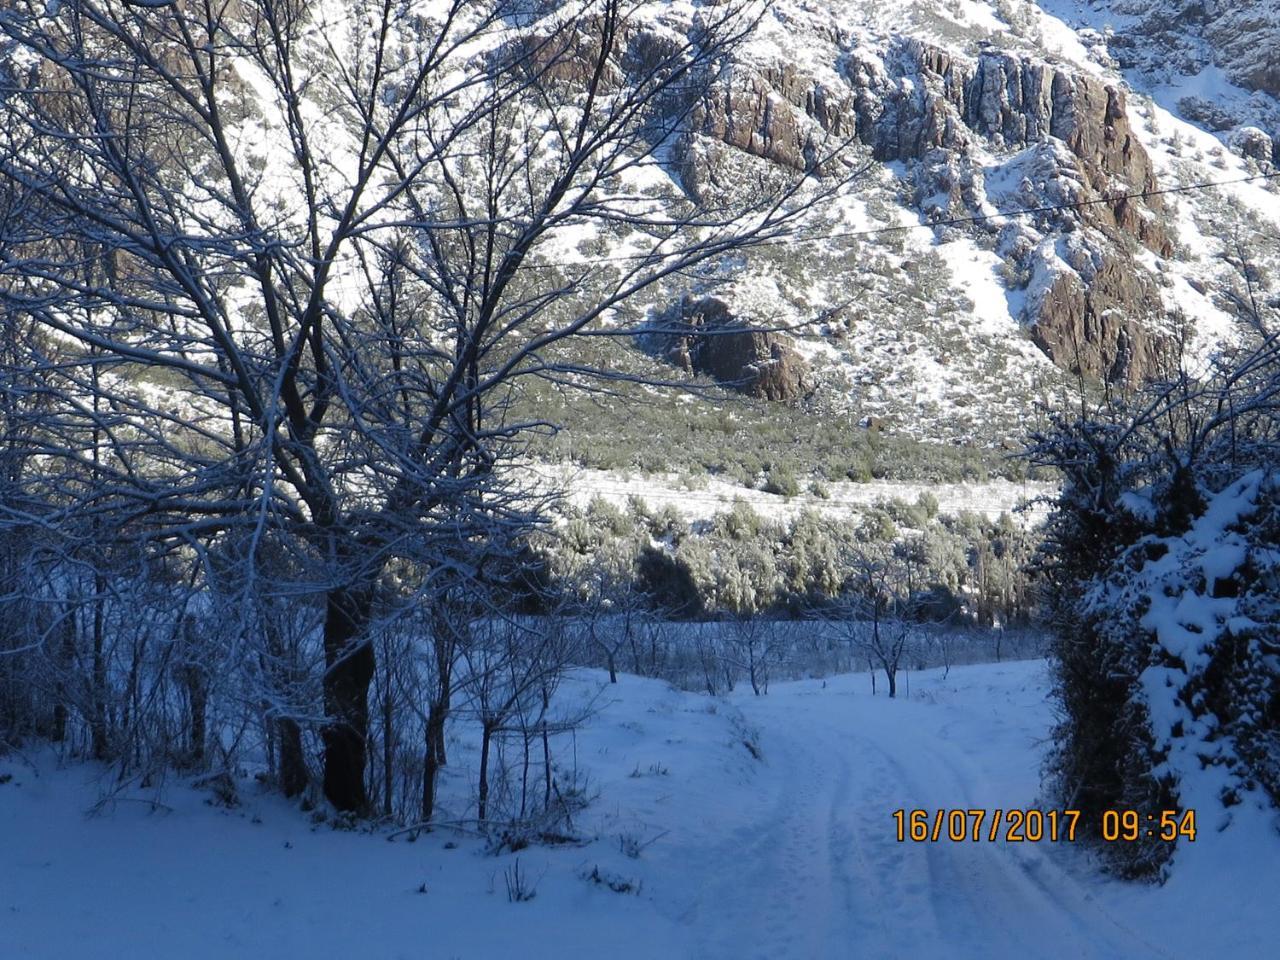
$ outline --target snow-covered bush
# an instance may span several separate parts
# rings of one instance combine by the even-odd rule
[[[1099,825],[1104,810],[1137,810],[1140,816],[1193,808],[1203,820],[1231,819],[1233,808],[1280,805],[1280,445],[1280,352],[1275,335],[1265,336],[1201,383],[1186,378],[1151,390],[1093,417],[1057,426],[1037,439],[1033,457],[1062,469],[1065,480],[1038,562],[1046,589],[1062,714],[1050,763],[1052,784],[1060,802],[1085,812],[1084,822]],[[1175,845],[1142,837],[1104,848],[1117,871],[1128,876],[1159,876]]]
[[[1134,636],[1147,641],[1147,662],[1137,676],[1141,703],[1150,720],[1154,746],[1162,761],[1152,772],[1157,780],[1172,778],[1181,786],[1183,806],[1196,806],[1187,795],[1205,765],[1220,766],[1218,799],[1230,806],[1242,801],[1242,793],[1259,788],[1280,799],[1280,655],[1280,555],[1277,524],[1280,519],[1280,470],[1254,469],[1213,496],[1182,536],[1145,537],[1123,553],[1106,577],[1094,583],[1084,599],[1084,611],[1098,614],[1103,636],[1117,645]]]

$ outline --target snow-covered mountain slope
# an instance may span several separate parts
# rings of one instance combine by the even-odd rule
[[[671,277],[601,322],[675,318],[747,323],[751,336],[575,343],[592,366],[636,370],[652,378],[707,376],[833,422],[951,446],[1016,446],[1038,411],[1072,404],[1081,386],[1130,387],[1180,366],[1201,369],[1221,346],[1249,335],[1252,308],[1280,304],[1280,89],[1274,39],[1280,29],[1276,0],[780,0],[759,6],[760,22],[720,66],[710,90],[643,164],[633,166],[604,192],[653,203],[749,197],[759,184],[816,169],[811,192],[832,188],[789,236],[690,277]],[[243,95],[229,126],[228,149],[255,170],[254,189],[279,205],[281,225],[303,218],[287,126],[262,69],[245,56],[233,66]],[[298,117],[324,162],[317,204],[327,211],[350,180],[360,152],[350,116],[333,107],[332,77],[316,76],[303,92]],[[532,256],[537,270],[590,266],[604,288],[620,277],[638,236],[623,218],[568,224]],[[726,5],[688,0],[648,0],[626,6],[616,81],[625,85],[650,53],[695,37],[699,18]],[[319,0],[306,6],[305,42],[340,60],[361,59],[354,0]],[[478,58],[525,29],[531,37],[579,9],[569,3],[513,3],[503,26],[463,53]],[[330,294],[335,309],[355,315],[369,297],[354,254],[338,253]],[[681,443],[683,422],[665,406],[635,407],[645,436]],[[256,323],[251,284],[225,294],[247,324]],[[809,450],[772,450],[803,464]],[[768,409],[753,409],[742,417],[771,422]],[[591,433],[589,411],[572,430]],[[428,21],[439,5],[418,5]]]
[[[677,472],[639,477],[607,471],[546,466],[534,468],[550,487],[565,490],[568,501],[582,508],[598,497],[621,508],[637,498],[653,509],[673,508],[686,518],[704,520],[731,509],[738,502],[746,503],[763,517],[792,519],[804,510],[845,518],[880,502],[897,499],[912,503],[924,492],[936,499],[941,514],[954,516],[967,511],[994,520],[1006,513],[1030,525],[1043,520],[1049,507],[1038,499],[1049,497],[1057,487],[1045,482],[994,480],[983,483],[913,483],[900,481],[836,482],[823,486],[823,496],[804,491],[791,496],[751,489],[717,479],[695,482]]]
[[[670,158],[683,189],[702,195],[743,189],[750,172],[775,167],[799,169],[835,142],[847,142],[844,163],[866,168],[787,243],[761,249],[733,269],[714,290],[718,309],[760,326],[792,326],[793,347],[804,360],[789,389],[891,431],[930,440],[982,444],[1020,433],[1034,404],[1058,408],[1077,388],[1077,373],[1130,386],[1178,367],[1201,369],[1221,346],[1248,333],[1246,271],[1258,303],[1275,300],[1280,250],[1280,183],[1274,178],[1280,113],[1266,37],[1279,27],[1274,4],[1045,0],[932,0],[853,2],[778,0],[737,55],[716,99],[698,112]],[[687,4],[643,4],[655,23],[681,23]],[[665,291],[652,308],[665,309],[695,289]]]
[[[908,699],[872,697],[865,674],[773,685],[767,697],[684,694],[656,681],[583,672],[560,695],[595,698],[599,710],[556,761],[596,798],[575,823],[589,843],[489,854],[468,834],[441,828],[414,841],[305,823],[282,799],[240,782],[240,807],[208,806],[206,793],[172,782],[156,806],[154,788],[120,790],[82,765],[59,770],[46,756],[0,760],[0,956],[28,958],[154,956],[390,957],[492,957],[745,958],[1095,958],[1109,960],[1271,956],[1278,932],[1274,903],[1280,842],[1264,820],[1241,817],[1224,833],[1205,810],[1197,839],[1180,845],[1171,881],[1161,887],[1103,881],[1080,849],[1066,842],[898,842],[893,810],[1036,808],[1037,766],[1051,720],[1044,664],[1022,661],[911,674]],[[479,739],[467,728],[450,748],[449,803],[462,802]],[[510,903],[506,886],[517,865],[532,899]]]

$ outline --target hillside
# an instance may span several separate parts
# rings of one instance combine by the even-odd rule
[[[0,6],[0,956],[300,956],[813,958],[1260,958],[1276,952],[1280,790],[1280,0],[8,0]]]
[[[739,372],[740,388],[797,406],[847,437],[866,427],[903,439],[985,448],[1025,432],[1045,408],[1057,409],[1103,380],[1122,390],[1181,365],[1195,370],[1222,345],[1249,335],[1247,272],[1260,299],[1274,298],[1280,219],[1273,138],[1280,130],[1275,84],[1254,60],[1268,46],[1244,41],[1266,4],[1236,4],[1217,18],[1167,14],[1169,4],[1032,2],[799,3],[776,2],[726,72],[721,98],[695,116],[674,147],[665,175],[693,194],[730,192],[773,169],[796,169],[835,140],[849,144],[841,162],[864,171],[809,218],[793,241],[757,250],[715,279],[663,290],[649,310],[711,310],[758,326],[791,328],[760,369],[782,370],[779,383]],[[587,465],[648,467],[684,444],[680,411],[635,391],[622,419],[654,443],[613,451],[614,464],[579,454]],[[737,444],[772,457],[806,458],[768,439],[768,422],[790,414],[741,404]],[[584,401],[583,414],[567,416],[575,439],[558,443],[557,457],[590,447],[591,421],[614,437],[614,424]],[[723,382],[745,366],[730,345],[707,349],[726,358],[679,359],[687,368]],[[682,29],[693,7],[653,3],[640,7],[655,31]],[[609,242],[588,244],[608,270]],[[653,372],[634,357],[614,361]]]
[[[760,20],[715,63],[708,94],[691,107],[672,103],[652,155],[598,185],[615,217],[570,216],[530,250],[531,270],[571,291],[544,304],[553,319],[622,281],[658,220],[641,225],[623,207],[649,201],[649,213],[744,208],[786,179],[811,175],[797,198],[814,206],[784,236],[672,274],[603,314],[595,332],[663,329],[658,335],[574,339],[551,353],[551,361],[618,374],[608,401],[536,380],[513,403],[517,415],[563,426],[560,437],[533,440],[535,456],[597,468],[711,474],[744,486],[758,486],[769,465],[784,461],[825,481],[1022,479],[1027,469],[1006,457],[1047,413],[1074,405],[1080,392],[1124,391],[1181,366],[1200,370],[1217,349],[1250,336],[1252,308],[1275,299],[1280,249],[1280,188],[1275,180],[1280,113],[1273,52],[1274,3],[1212,4],[1155,0],[929,0],[860,2],[779,0],[742,9]],[[245,55],[232,61],[226,151],[253,174],[253,200],[290,212],[272,225],[283,244],[297,243],[300,195],[340,193],[359,159],[359,114],[343,103],[343,79],[324,72],[325,57],[367,58],[371,39],[349,31],[361,10],[343,0],[321,0],[302,9],[302,58],[318,72],[300,88],[297,117],[282,109],[269,69]],[[683,0],[648,0],[628,8],[611,90],[642,82],[647,65],[689,42],[713,9]],[[351,317],[371,307],[368,266],[341,252],[331,267],[327,307]],[[574,12],[565,5],[515,3],[502,36],[468,43],[535,43]],[[228,283],[226,309],[250,328],[264,323],[252,283]],[[308,181],[290,160],[302,128],[320,166]],[[590,51],[568,50],[557,70],[570,80]],[[16,77],[29,67],[28,55],[12,44],[5,57]],[[140,371],[138,389],[167,389],[153,371]],[[698,386],[692,396],[627,379]],[[398,30],[411,45],[415,13],[407,7]],[[197,149],[178,165],[205,163]]]

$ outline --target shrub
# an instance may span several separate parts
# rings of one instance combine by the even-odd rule
[[[1273,340],[1205,384],[1184,381],[1137,395],[1130,406],[1118,403],[1077,421],[1056,420],[1053,429],[1036,437],[1032,456],[1061,470],[1065,479],[1037,560],[1053,628],[1056,693],[1062,708],[1050,762],[1051,789],[1096,825],[1105,809],[1157,810],[1204,804],[1210,796],[1224,807],[1280,805],[1280,666],[1274,639],[1280,632],[1280,427],[1273,399],[1280,379],[1280,353]],[[1125,876],[1160,876],[1174,847],[1144,836],[1135,843],[1109,844],[1102,849],[1115,870]]]
[[[789,498],[800,494],[800,485],[790,468],[780,464],[775,464],[769,468],[764,487],[765,492],[783,496]]]

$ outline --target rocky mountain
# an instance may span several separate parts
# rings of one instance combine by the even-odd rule
[[[988,445],[1025,425],[1036,402],[1053,406],[1083,383],[1131,387],[1181,364],[1194,367],[1248,330],[1246,274],[1255,297],[1274,297],[1280,250],[1280,186],[1275,177],[1280,132],[1280,45],[1280,3],[1197,0],[931,0],[864,2],[777,0],[671,150],[670,176],[700,199],[742,189],[772,169],[803,170],[841,143],[844,165],[866,170],[808,220],[793,242],[763,248],[709,288],[674,289],[653,311],[695,313],[697,324],[735,325],[732,338],[682,337],[666,351],[676,365],[764,397],[801,403],[923,440]],[[695,22],[698,7],[685,3],[648,3],[636,44],[652,43]]]
[[[625,320],[659,332],[629,340],[593,338],[577,345],[595,366],[643,371],[647,379],[699,380],[699,403],[620,382],[615,393],[637,401],[620,410],[588,396],[534,395],[532,416],[569,426],[541,452],[549,458],[583,458],[585,448],[608,449],[609,466],[721,465],[726,451],[752,451],[737,463],[747,483],[762,476],[759,463],[831,461],[826,480],[897,470],[864,461],[842,466],[825,452],[877,438],[944,451],[1008,449],[1042,411],[1071,403],[1081,390],[1128,389],[1181,365],[1197,369],[1228,343],[1250,335],[1254,306],[1276,303],[1280,272],[1280,0],[742,0],[759,19],[695,102],[680,105],[678,130],[620,192],[665,202],[686,195],[714,209],[719,198],[736,202],[780,178],[810,173],[813,206],[791,235],[648,291]],[[623,48],[608,82],[622,87],[696,35],[700,23],[739,0],[644,0],[626,8]],[[236,103],[235,140],[285,211],[299,194],[289,132],[271,103],[269,78],[240,64],[244,103]],[[570,225],[540,256],[539,269],[592,266],[607,285],[633,240],[622,217],[616,227]],[[301,115],[338,179],[357,151],[347,121],[318,92]],[[324,36],[361,47],[346,26],[360,11],[350,0],[310,0],[304,14]],[[531,38],[568,8],[547,0],[510,3],[512,34]],[[338,280],[336,306],[349,313],[362,309],[361,284]],[[582,65],[591,63],[591,29],[580,30]],[[576,59],[557,64],[559,79],[575,83]],[[736,391],[749,401],[716,405]]]

